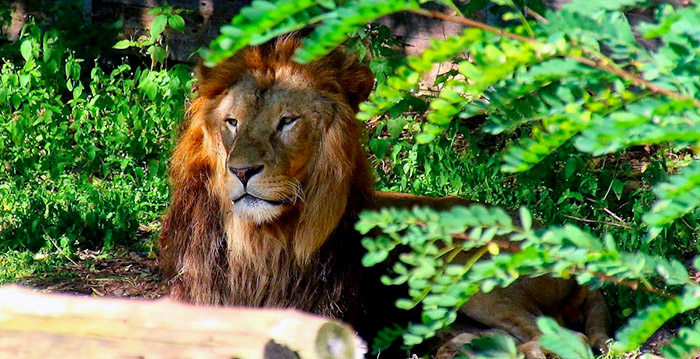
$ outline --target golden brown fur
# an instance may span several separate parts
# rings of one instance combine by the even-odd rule
[[[389,317],[395,294],[379,283],[377,274],[360,267],[362,248],[353,227],[359,210],[387,206],[429,205],[441,209],[466,202],[459,198],[432,199],[397,194],[375,193],[365,154],[360,144],[360,129],[354,118],[359,102],[366,99],[373,86],[373,76],[368,69],[338,50],[311,64],[301,66],[290,60],[301,40],[290,35],[261,46],[248,48],[213,69],[204,68],[199,71],[199,93],[189,110],[173,154],[170,173],[173,189],[172,204],[164,220],[160,241],[161,249],[160,264],[166,277],[170,280],[172,298],[198,304],[290,307],[346,320],[367,334],[380,325],[379,316]],[[523,284],[511,300],[503,302],[477,296],[462,311],[494,328],[517,322],[523,313],[509,309],[530,303],[534,306],[559,304],[569,300],[571,293],[582,288],[564,280],[566,288],[552,287],[543,300],[533,300],[530,290],[539,286],[540,278]],[[528,319],[520,326],[527,334],[510,333],[524,343],[536,336]],[[591,297],[583,294],[582,304]]]
[[[360,131],[354,120],[357,104],[368,96],[373,80],[368,69],[340,52],[335,52],[310,65],[302,66],[289,60],[300,41],[295,38],[283,38],[271,44],[247,49],[213,69],[202,69],[199,75],[199,96],[190,107],[173,155],[170,174],[173,186],[173,202],[165,218],[161,239],[161,265],[166,276],[171,278],[172,297],[199,304],[217,304],[292,307],[338,317],[351,315],[349,310],[356,307],[356,285],[349,276],[358,276],[359,264],[349,263],[345,254],[360,253],[361,247],[343,238],[328,239],[333,231],[342,228],[351,233],[356,208],[366,207],[371,198],[371,176],[361,148],[357,145]],[[228,169],[237,163],[261,161],[265,150],[265,171],[273,171],[259,181],[257,197],[284,202],[279,207],[255,202],[247,216],[237,215],[229,191],[236,180]],[[267,121],[279,121],[277,117],[260,117],[266,109],[255,105],[263,99],[270,100],[270,111],[284,105],[306,117],[296,127],[314,135],[298,134],[300,139],[277,154],[261,141],[269,141],[270,134],[261,135],[258,130]],[[225,131],[223,120],[234,115],[240,118],[240,135],[235,139],[236,151],[225,143],[232,133]],[[225,108],[220,106],[227,101],[231,103]]]

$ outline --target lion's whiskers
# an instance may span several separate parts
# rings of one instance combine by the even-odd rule
[[[279,178],[269,179],[265,181],[264,186],[267,190],[271,191],[272,197],[277,197],[278,200],[282,200],[289,201],[293,205],[297,204],[297,200],[304,204],[306,202],[306,198],[301,181],[295,178],[288,178]]]
[[[303,204],[306,202],[305,193],[304,193],[302,185],[300,181],[296,179],[293,180],[295,181],[290,181],[286,182],[292,187],[290,189],[294,196],[293,201],[293,205],[295,205],[298,199]]]

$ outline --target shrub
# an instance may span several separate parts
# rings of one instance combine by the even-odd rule
[[[52,28],[43,31],[33,23],[28,23],[16,43],[4,45],[19,49],[21,61],[5,60],[0,72],[0,164],[0,248],[35,250],[49,243],[65,250],[77,246],[107,246],[133,238],[138,226],[156,220],[167,204],[168,188],[166,167],[175,127],[184,116],[185,100],[192,87],[191,67],[180,65],[157,71],[122,64],[107,72],[95,62],[91,64],[75,55],[65,40],[69,33]]]

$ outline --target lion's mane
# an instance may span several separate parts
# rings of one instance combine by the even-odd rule
[[[289,307],[345,319],[351,321],[357,306],[361,250],[356,232],[352,228],[358,209],[370,206],[373,197],[371,173],[360,143],[361,131],[354,117],[359,103],[367,98],[373,84],[373,75],[355,59],[338,50],[310,64],[300,65],[290,60],[302,40],[291,35],[261,46],[248,48],[214,68],[201,67],[198,74],[198,96],[188,109],[188,117],[182,125],[171,163],[172,203],[165,217],[159,242],[161,247],[160,264],[166,278],[170,280],[172,297],[197,304]],[[304,74],[318,92],[332,101],[337,116],[327,128],[312,166],[310,178],[304,186],[305,198],[297,210],[275,222],[288,224],[256,225],[236,221],[231,212],[232,206],[224,187],[222,177],[226,170],[222,157],[221,137],[216,126],[207,120],[220,95],[234,84],[245,72],[270,81],[293,72]]]

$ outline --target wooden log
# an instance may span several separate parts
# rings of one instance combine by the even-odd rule
[[[62,294],[47,294],[11,285],[0,287],[0,358],[27,359],[95,359],[150,359],[154,358],[193,359],[360,359],[364,353],[364,345],[348,326],[339,322],[289,309],[261,309],[230,307],[207,307],[187,305],[164,299],[153,301],[130,299],[114,299],[86,297]]]

